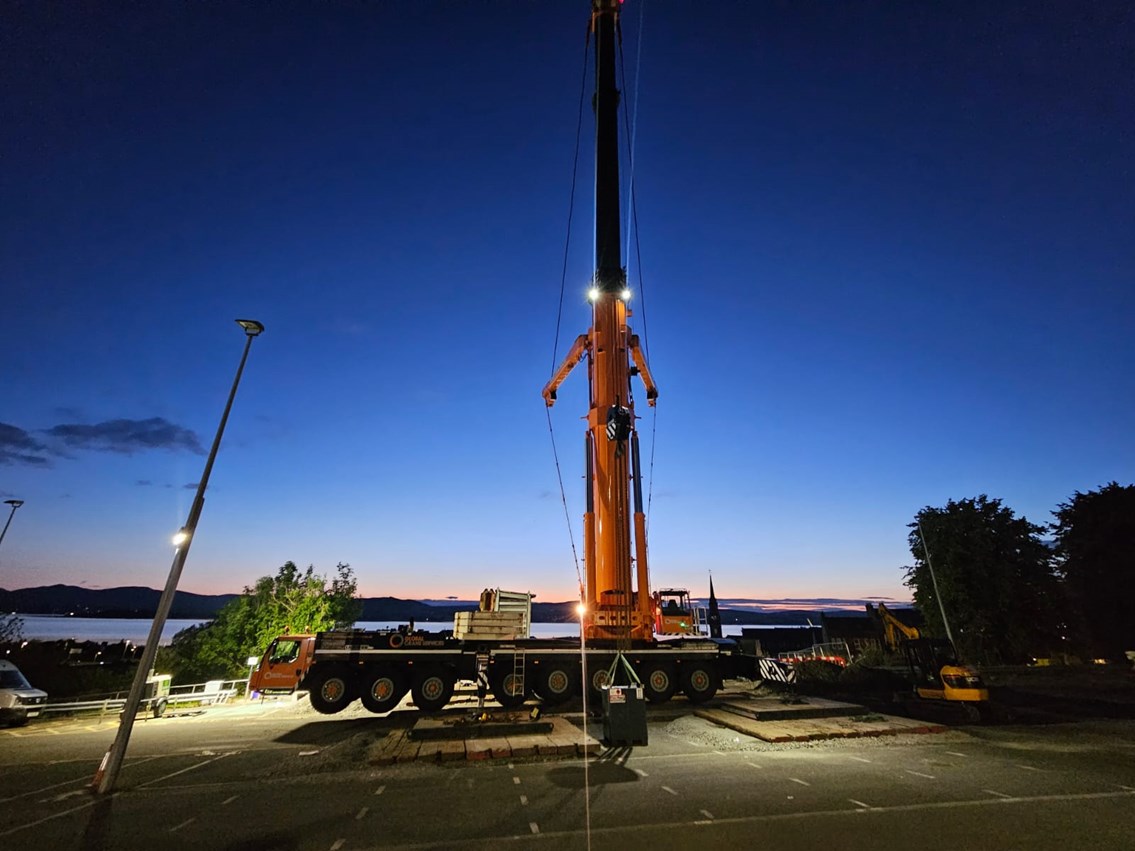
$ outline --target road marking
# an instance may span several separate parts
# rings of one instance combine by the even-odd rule
[[[644,778],[649,776],[647,772],[637,768],[632,770],[640,777]]]
[[[37,803],[57,803],[76,796],[87,794],[88,790],[86,789],[77,789],[54,796],[50,798],[40,799]]]
[[[711,820],[711,821],[715,819],[714,815],[705,809],[701,809],[699,812],[707,818],[705,819]]]
[[[355,817],[355,820],[362,820],[366,815],[369,810],[369,807],[362,807]]]
[[[377,795],[382,795],[386,788],[386,785],[381,785],[375,790],[374,795],[379,796]]]
[[[800,779],[791,777],[790,776],[789,780],[798,784],[805,786],[810,786],[810,783]]]
[[[1129,786],[1118,784],[1118,788],[1130,791],[1135,791],[1135,787],[1133,787]]]
[[[847,799],[852,803],[857,806],[864,809],[871,809],[870,805],[855,799]]]
[[[320,752],[317,748],[313,750],[301,751],[297,754],[302,757],[316,755]]]
[[[958,752],[944,752],[948,755],[954,756],[957,757],[966,757],[966,754],[965,754]]]
[[[848,758],[864,763],[871,763],[872,760],[856,756],[851,756]]]
[[[990,789],[983,789],[982,791],[988,794],[995,796],[999,798],[1006,799],[1013,798],[1014,796]]]
[[[139,785],[137,788],[144,788],[179,775],[183,774],[224,758],[231,754],[222,754],[211,759],[205,761],[171,773]]]
[[[532,834],[539,834],[540,830],[538,824],[535,822],[530,822],[529,824],[530,830]]]
[[[222,802],[222,806],[228,805],[233,801],[237,799],[240,796],[234,794]]]
[[[1041,771],[1043,770],[1034,766],[1022,764],[1016,764],[1016,767],[1026,770],[1035,771]]]
[[[190,824],[196,820],[192,817],[170,829],[169,833],[173,833]]]
[[[935,779],[937,778],[933,775],[928,774],[907,769],[906,772],[913,775],[929,779]]]
[[[514,769],[514,765],[512,762],[508,762],[510,763],[507,763],[507,767],[510,771]]]
[[[37,826],[51,820],[65,816],[93,806],[96,802],[92,800],[73,808],[45,817],[33,822],[15,827],[0,833],[0,837],[7,836],[28,828]]]
[[[338,851],[344,845],[346,840],[344,838],[340,838],[333,843],[330,847],[330,851]]]
[[[519,777],[517,776],[513,776],[512,778],[514,785],[520,785],[521,781]]]
[[[680,794],[670,787],[665,785],[660,788],[668,793],[675,796]]]
[[[725,753],[720,751],[714,750],[712,753],[719,756],[726,756],[726,754]]]
[[[526,805],[528,804],[528,800],[526,796],[524,795],[520,795],[520,801],[521,805]]]
[[[751,762],[746,762],[746,764],[752,767],[757,769],[761,769],[762,767],[761,765]]]

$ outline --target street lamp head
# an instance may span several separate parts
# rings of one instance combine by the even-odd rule
[[[5,500],[5,504],[12,506],[12,511],[20,507],[24,504],[24,500],[14,499],[8,499],[10,500]]]
[[[264,331],[264,327],[262,323],[254,320],[238,319],[236,321],[244,330],[249,337],[253,337],[258,335]]]
[[[172,536],[172,542],[174,546],[179,547],[189,539],[190,533],[187,528],[184,527]]]

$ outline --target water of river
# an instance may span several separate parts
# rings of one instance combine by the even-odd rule
[[[124,640],[139,644],[143,643],[148,636],[152,621],[147,618],[95,618],[60,616],[19,615],[23,623],[24,638],[31,640],[51,640],[72,639],[80,641],[113,642]],[[564,637],[578,637],[578,626],[573,623],[533,623],[532,636],[539,638]],[[203,621],[188,619],[172,619],[165,623],[160,644],[169,644],[176,633]],[[402,622],[357,622],[355,628],[372,630],[397,628]],[[452,629],[452,622],[431,622],[419,621],[414,625],[420,629],[434,631]],[[725,625],[723,631],[726,636],[740,636],[742,627],[738,625]]]

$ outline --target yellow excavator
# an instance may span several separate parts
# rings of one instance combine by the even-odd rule
[[[905,624],[880,602],[877,607],[867,603],[865,608],[880,629],[886,650],[904,655],[916,695],[921,699],[942,701],[965,706],[980,715],[989,704],[989,692],[977,671],[960,663],[953,643],[949,640],[924,637],[918,628]]]

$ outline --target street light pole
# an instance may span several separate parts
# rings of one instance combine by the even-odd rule
[[[923,547],[932,581],[935,596],[937,600],[946,633],[949,640],[956,647],[947,617],[946,612],[932,565],[930,555],[924,534],[922,529],[920,520],[916,520],[919,536]]]
[[[11,506],[11,511],[2,531],[0,531],[0,543],[1,545],[14,516],[16,510],[24,504],[24,500],[14,499],[7,499],[4,503]]]
[[[237,372],[185,525],[174,537],[176,548],[169,575],[158,605],[129,694],[124,707],[116,737],[105,755],[92,781],[92,788],[99,794],[106,794],[112,791],[123,760],[137,712],[141,704],[146,683],[154,664],[160,639],[203,507],[204,495],[253,339],[265,329],[258,321],[237,319],[246,334],[246,342]]]

